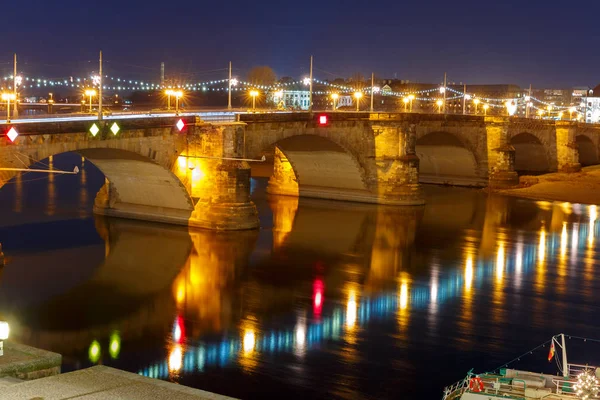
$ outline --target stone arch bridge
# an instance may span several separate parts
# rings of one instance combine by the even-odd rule
[[[98,214],[179,224],[214,229],[249,229],[259,227],[256,209],[250,198],[250,162],[264,155],[273,160],[273,172],[267,189],[269,193],[401,206],[424,204],[420,182],[502,187],[518,184],[518,172],[578,171],[582,164],[598,164],[600,127],[563,121],[526,120],[517,118],[429,114],[334,113],[312,113],[238,114],[235,122],[207,123],[194,116],[182,117],[185,127],[181,133],[175,126],[180,117],[145,117],[97,122],[101,131],[95,136],[88,131],[94,120],[34,123],[17,122],[12,125],[20,134],[13,143],[8,138],[0,141],[0,188],[17,173],[9,168],[25,168],[40,160],[65,152],[77,152],[98,167],[106,175],[106,182],[97,195],[94,210]],[[115,121],[121,126],[117,135],[110,128]]]

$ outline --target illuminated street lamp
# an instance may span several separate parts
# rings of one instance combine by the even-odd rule
[[[539,109],[537,113],[540,118],[541,120],[544,114],[544,110],[540,109]]]
[[[476,98],[473,101],[473,102],[475,106],[475,114],[479,113],[478,112],[477,110],[478,106],[479,102],[480,104],[480,100]]]
[[[413,104],[413,100],[415,99],[415,95],[414,94],[410,94],[408,95],[409,103],[409,108],[410,112],[412,112]]]
[[[89,96],[89,108],[90,114],[92,111],[92,97],[96,95],[96,91],[92,89],[89,89],[85,91],[85,95],[88,96]]]
[[[168,99],[168,103],[167,110],[170,110],[170,97],[176,92],[172,91],[174,90],[168,89],[165,91],[165,95],[166,93]]]
[[[488,104],[484,104],[482,107],[484,111],[484,116],[488,115],[487,114],[487,110],[489,109],[489,105]]]
[[[9,331],[10,331],[8,322],[2,321],[0,321],[0,356],[3,356],[3,341],[8,339],[9,337]]]
[[[331,96],[333,102],[333,110],[335,111],[336,109],[337,101],[339,97],[339,94],[335,93],[331,94]]]
[[[507,112],[509,116],[513,116],[515,113],[517,109],[517,105],[514,101],[510,100],[506,101],[505,105],[507,109]]]
[[[438,107],[438,113],[441,113],[442,108],[443,104],[443,100],[439,99],[441,100],[437,100],[436,103]]]
[[[408,97],[404,97],[403,100],[405,107],[405,112],[409,111],[408,110],[408,105],[410,101]]]
[[[570,117],[571,121],[573,118],[573,114],[576,110],[576,108],[574,107],[570,107],[569,109]]]
[[[283,94],[284,96],[283,90],[279,90],[275,92],[274,91],[273,96],[274,100],[277,105],[279,104],[279,99],[283,100]]]
[[[360,100],[363,96],[363,93],[361,92],[356,92],[355,91],[354,96],[356,99],[357,113],[359,110],[359,106]]]
[[[255,111],[255,102],[256,98],[259,94],[260,93],[256,90],[251,90],[249,93],[249,94],[252,98],[252,110]]]
[[[2,100],[7,102],[7,118],[6,120],[8,124],[10,121],[10,101],[13,100],[13,101],[16,100],[16,95],[13,93],[6,92],[1,95]]]
[[[181,90],[173,92],[173,96],[175,97],[176,101],[176,115],[179,115],[179,99],[183,96],[183,92]]]
[[[558,116],[559,120],[562,120],[562,118],[564,114],[562,111],[560,112],[559,112]]]

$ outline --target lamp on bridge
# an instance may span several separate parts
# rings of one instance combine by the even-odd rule
[[[412,112],[413,100],[415,99],[415,95],[414,94],[410,94],[408,95],[409,103],[409,111]]]
[[[488,115],[487,114],[487,110],[489,109],[489,105],[488,104],[484,104],[483,107],[484,112],[484,116]]]
[[[403,100],[405,106],[405,110],[403,111],[407,112],[408,110],[408,105],[410,101],[408,97],[404,97]]]
[[[174,91],[170,89],[165,90],[165,92],[167,96],[168,101],[167,110],[170,110],[170,98],[173,94],[174,96]]]
[[[89,97],[89,111],[91,114],[92,110],[92,99],[95,95],[96,97],[96,90],[92,89],[89,89],[85,91],[85,95]]]
[[[337,101],[339,97],[339,95],[338,93],[334,93],[330,95],[333,101],[333,110],[335,111],[337,107]]]
[[[255,109],[255,106],[256,98],[259,94],[260,93],[256,90],[251,90],[249,93],[249,94],[252,98],[252,110],[254,113]]]
[[[0,321],[0,356],[3,356],[3,341],[8,339],[9,337],[9,331],[10,331],[8,322],[2,321]]]
[[[183,92],[180,90],[172,92],[174,97],[175,97],[176,101],[176,115],[179,115],[179,99],[183,97]]]
[[[576,108],[574,107],[570,107],[569,110],[570,118],[572,121],[573,117],[573,114],[576,110]]]
[[[359,110],[360,100],[363,96],[363,93],[361,92],[356,92],[355,91],[354,96],[356,99],[356,107],[357,107],[356,111],[358,112]]]
[[[540,118],[541,119],[542,119],[544,114],[544,110],[540,109],[539,109],[537,113]]]
[[[2,100],[7,102],[7,118],[6,120],[8,124],[10,121],[10,101],[12,100],[16,100],[16,95],[13,93],[6,92],[1,95]]]
[[[438,106],[438,113],[441,113],[442,108],[443,104],[443,100],[440,99],[436,101],[436,105]]]
[[[480,100],[476,98],[473,101],[473,102],[475,106],[475,114],[477,114],[478,110],[477,112],[478,105],[480,102]]]

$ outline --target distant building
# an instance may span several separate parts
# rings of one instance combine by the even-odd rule
[[[271,101],[275,106],[282,107],[286,109],[305,110],[309,110],[310,94],[309,90],[283,90],[283,97],[281,98],[274,96],[274,94],[271,94]]]
[[[600,123],[600,84],[593,89],[587,91],[587,96],[581,98],[585,115],[585,121],[588,123]]]

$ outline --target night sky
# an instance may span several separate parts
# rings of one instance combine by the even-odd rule
[[[166,62],[167,74],[199,80],[226,78],[227,61],[233,61],[235,74],[242,77],[255,65],[270,65],[279,76],[301,77],[307,74],[310,54],[315,56],[315,78],[328,79],[360,73],[368,76],[372,70],[377,76],[425,82],[441,82],[446,70],[449,81],[473,83],[510,83],[543,87],[596,86],[600,81],[600,1],[441,1],[437,0],[321,1],[204,1],[194,0],[160,1],[121,0],[87,1],[77,0],[33,1],[4,1],[2,7],[0,69],[5,74],[11,70],[12,52],[18,52],[21,63],[19,70],[26,74],[42,74],[47,78],[60,78],[70,75],[84,76],[96,69],[97,50],[104,50],[106,73],[131,78],[159,80],[160,61]]]

